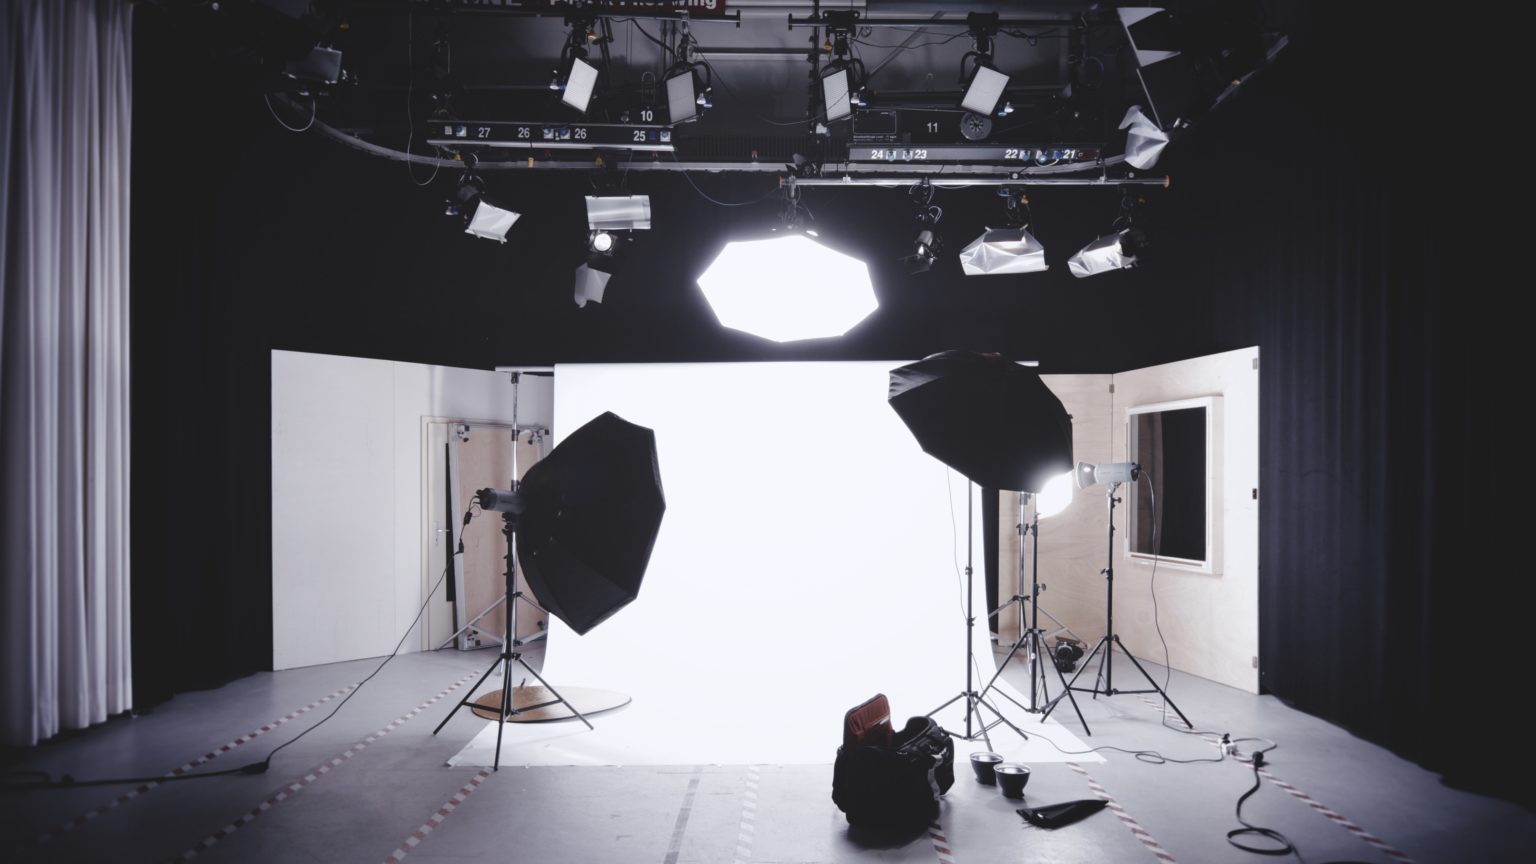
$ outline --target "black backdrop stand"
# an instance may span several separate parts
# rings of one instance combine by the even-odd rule
[[[515,542],[517,514],[504,511],[502,532],[507,540],[505,579],[506,583],[505,626],[504,636],[500,654],[432,732],[435,736],[460,709],[470,704],[475,692],[499,665],[503,670],[503,683],[493,770],[499,770],[499,761],[505,724],[508,719],[519,714],[562,703],[590,729],[594,728],[590,721],[566,700],[523,659],[519,649],[524,642],[516,637],[517,600],[532,604],[516,586]],[[514,708],[512,697],[513,686],[512,675],[513,663],[519,664],[536,679],[555,698],[532,705]]]
[[[1064,674],[1051,658],[1050,665],[1056,671],[1063,689],[1055,699],[1051,699],[1047,687],[1047,677],[1039,668],[1041,662],[1050,656],[1043,646],[1043,632],[1038,623],[1039,598],[1042,588],[1038,579],[1039,522],[1038,497],[1035,496],[1033,518],[1027,523],[1023,520],[1021,511],[1018,529],[1021,540],[1026,536],[1031,537],[1031,591],[1028,597],[1016,593],[1009,602],[998,607],[990,614],[994,617],[1010,604],[1031,603],[1030,626],[1022,632],[1004,659],[999,663],[997,671],[981,692],[982,697],[991,691],[1007,666],[1021,647],[1030,646],[1026,654],[1030,669],[1030,685],[1029,706],[1021,705],[1004,691],[998,690],[999,694],[1025,711],[1042,715],[1042,720],[1063,696],[1069,699],[1086,732],[1088,727]],[[1022,576],[1022,558],[1021,554],[1019,571]],[[1045,705],[1040,704],[1042,695],[1045,699]],[[1024,620],[1021,609],[1021,625]],[[1021,493],[1028,496],[1036,493]]]
[[[974,675],[975,667],[973,641],[973,633],[976,621],[973,610],[973,546],[974,484],[967,484],[967,557],[965,570],[966,612],[966,682],[965,689],[925,715],[930,718],[956,702],[964,700],[966,708],[964,735],[945,729],[947,735],[968,741],[983,740],[989,750],[993,750],[987,732],[999,725],[1005,725],[1027,741],[1028,735],[983,698],[985,694],[974,690]],[[997,718],[988,724],[981,713],[983,706]]]
[[[1123,643],[1113,627],[1113,593],[1114,575],[1113,564],[1114,510],[1120,500],[1115,495],[1120,483],[1109,483],[1106,494],[1108,506],[1107,565],[1103,573],[1106,578],[1107,595],[1106,606],[1106,632],[1084,659],[1077,672],[1068,684],[1068,690],[1091,693],[1095,699],[1099,695],[1112,696],[1120,694],[1143,694],[1156,693],[1162,697],[1166,705],[1175,712],[1188,728],[1193,729],[1193,725]],[[1118,690],[1113,687],[1113,658],[1115,645],[1131,661],[1147,681],[1152,689]],[[1095,684],[1092,688],[1075,687],[1076,682],[1095,655],[1103,653]],[[1055,705],[1051,704],[1041,719],[1047,717]],[[1085,732],[1091,735],[1084,723]]]

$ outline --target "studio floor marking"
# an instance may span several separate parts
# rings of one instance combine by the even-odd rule
[[[1290,784],[1276,777],[1266,768],[1260,767],[1258,774],[1317,812],[1323,815],[1350,832],[1369,845],[1376,848],[1402,864],[1415,864],[1414,859],[1388,844],[1376,836]]]
[[[282,725],[351,691],[356,686],[349,684],[282,717],[271,721],[224,744],[164,774],[165,779],[184,775]],[[35,848],[44,844],[58,835],[80,827],[112,810],[120,807],[147,794],[162,785],[160,781],[152,781],[142,784],[108,802],[98,806],[37,836],[28,847]]]
[[[761,777],[761,766],[753,765],[748,768],[745,781],[734,864],[746,864],[750,861],[755,840],[757,819],[759,789]]]
[[[384,859],[384,864],[395,864],[403,859],[457,809],[493,773],[488,769],[481,769],[473,777],[442,805],[420,826],[399,845],[396,850]]]
[[[1093,792],[1100,798],[1106,802],[1106,806],[1125,824],[1132,834],[1160,860],[1172,864],[1177,860],[1161,846],[1156,839],[1137,822],[1110,793],[1076,762],[1066,762],[1070,768],[1084,777]]]
[[[255,807],[206,837],[196,845],[183,852],[176,860],[185,861],[212,847],[282,802],[292,797],[375,742],[410,720],[475,677],[476,673],[470,672],[384,727],[351,746],[345,751],[313,769]]]
[[[928,834],[939,864],[956,864],[955,857],[949,842],[940,823],[935,822],[929,827]]]
[[[668,851],[664,858],[664,864],[676,864],[680,854],[683,840],[701,778],[703,768],[701,766],[695,769],[691,778],[676,820]]]

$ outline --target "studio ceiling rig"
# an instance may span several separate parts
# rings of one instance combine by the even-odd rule
[[[780,172],[797,154],[824,178],[910,178],[943,174],[947,180],[1111,184],[1153,182],[1148,135],[1175,142],[1279,55],[1286,37],[1265,30],[1255,2],[1108,8],[1096,3],[1063,3],[1020,16],[1018,4],[996,3],[942,11],[908,2],[786,3],[781,0],[670,0],[574,3],[545,0],[230,0],[217,4],[162,1],[155,8],[191,19],[205,30],[199,47],[249,67],[278,121],[387,158],[441,166],[459,166],[472,154],[480,171],[589,169],[598,160],[636,171]],[[1127,140],[1142,159],[1126,164]]]

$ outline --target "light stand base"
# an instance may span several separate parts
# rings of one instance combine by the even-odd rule
[[[1084,658],[1078,671],[1067,685],[1069,691],[1090,693],[1093,697],[1132,694],[1158,694],[1188,728],[1193,730],[1193,725],[1131,652],[1127,649],[1118,634],[1108,634],[1100,639],[1089,654]],[[1150,685],[1150,689],[1137,689],[1131,690],[1119,689],[1112,687],[1113,673],[1111,666],[1116,645],[1133,664]],[[1102,652],[1102,656],[1094,687],[1089,688],[1077,687],[1075,682],[1086,669],[1090,661]]]
[[[1006,726],[1026,741],[1030,738],[1024,731],[1004,716],[997,708],[986,701],[983,694],[972,691],[963,691],[929,712],[925,716],[931,718],[958,701],[965,700],[966,705],[965,726],[966,730],[964,734],[941,727],[941,731],[955,739],[969,741],[981,740],[986,744],[988,751],[993,750],[988,734],[990,730],[1001,725]],[[997,718],[987,723],[980,711],[983,706]]]

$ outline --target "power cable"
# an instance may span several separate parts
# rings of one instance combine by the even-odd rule
[[[66,773],[56,780],[47,772],[39,771],[25,772],[40,775],[42,779],[28,783],[6,784],[5,789],[42,788],[69,788],[197,780],[238,774],[255,775],[262,774],[269,770],[272,758],[279,752],[326,723],[395,657],[416,627],[446,577],[448,569],[446,563],[442,572],[429,590],[423,603],[392,652],[321,720],[273,749],[263,759],[234,768],[204,773],[172,774],[153,776],[110,778],[79,780]],[[467,526],[480,511],[473,507],[464,516],[463,525]],[[464,553],[462,534],[453,556]]]

